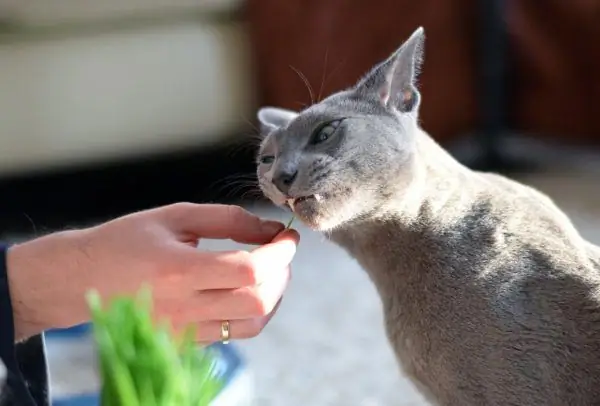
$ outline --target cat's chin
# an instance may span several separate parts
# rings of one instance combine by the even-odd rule
[[[295,216],[305,225],[309,228],[315,231],[325,233],[330,232],[336,229],[339,229],[345,225],[346,223],[335,218],[329,218],[324,216],[306,217],[299,216]]]
[[[308,196],[300,199],[296,199],[289,205],[295,215],[303,224],[316,231],[326,232],[339,227],[342,219],[339,218],[339,205],[322,195]]]
[[[314,231],[318,231],[322,232],[327,231],[332,227],[328,227],[328,222],[323,218],[319,216],[310,216],[295,214],[295,217],[306,226]]]

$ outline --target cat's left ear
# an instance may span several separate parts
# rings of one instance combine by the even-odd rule
[[[375,97],[385,106],[401,112],[411,112],[418,109],[420,102],[420,95],[417,89],[416,82],[423,59],[423,49],[425,36],[423,27],[419,27],[402,46],[393,53],[389,58],[378,65],[357,84],[354,90],[362,96],[369,97]]]
[[[290,122],[298,116],[298,113],[290,110],[280,108],[272,107],[262,107],[258,112],[257,117],[260,123],[262,131],[268,133],[273,131],[279,128],[287,126]]]

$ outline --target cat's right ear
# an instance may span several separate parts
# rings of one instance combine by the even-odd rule
[[[417,89],[416,81],[423,59],[423,48],[425,36],[423,27],[419,27],[389,58],[373,68],[355,87],[355,91],[363,97],[374,98],[386,107],[405,113],[415,112],[418,108],[420,103],[420,95]]]
[[[275,130],[286,126],[293,120],[298,116],[298,113],[290,110],[280,108],[272,107],[262,107],[258,112],[257,117],[259,121],[261,126],[261,130],[266,133],[269,133]]]

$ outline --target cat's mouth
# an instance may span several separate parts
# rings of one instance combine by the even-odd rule
[[[286,204],[298,219],[304,224],[315,230],[321,230],[329,224],[331,218],[337,213],[333,208],[337,205],[335,200],[331,200],[336,196],[327,192],[319,193],[286,199]]]
[[[313,205],[320,202],[323,198],[323,196],[319,194],[314,194],[312,195],[304,196],[293,198],[287,198],[286,202],[290,209],[294,212],[301,210],[305,206],[309,205]]]

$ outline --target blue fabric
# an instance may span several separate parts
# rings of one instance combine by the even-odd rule
[[[84,395],[79,395],[67,398],[54,399],[52,405],[55,406],[100,406],[100,398],[99,394],[86,394]]]
[[[48,376],[42,335],[32,337],[25,341],[15,345],[14,321],[12,305],[7,274],[6,254],[8,247],[0,244],[0,357],[7,370],[7,383],[0,391],[0,406],[45,406],[49,404],[47,387]]]

